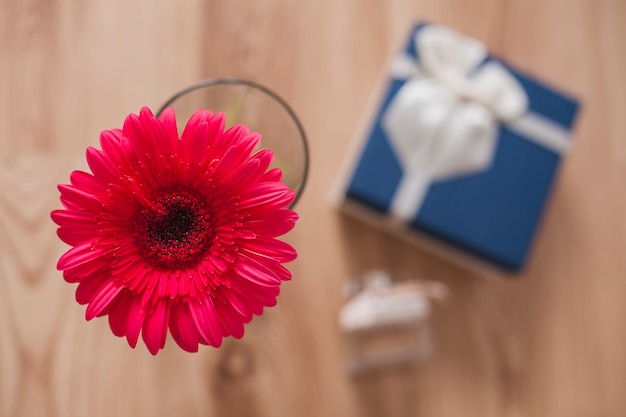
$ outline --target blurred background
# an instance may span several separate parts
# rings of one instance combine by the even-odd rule
[[[626,2],[622,0],[239,0],[187,0],[178,2],[47,0],[0,1],[0,416],[514,416],[623,416],[626,412],[626,195],[626,47]],[[48,212],[59,206],[56,184],[67,181],[70,171],[84,166],[84,147],[97,144],[101,130],[120,127],[126,115],[146,105],[156,109],[182,87],[209,77],[240,77],[265,85],[283,97],[299,116],[309,139],[311,165],[308,183],[297,208],[302,219],[286,239],[298,249],[299,258],[289,266],[295,279],[283,285],[278,305],[250,323],[242,340],[227,339],[221,349],[204,348],[197,354],[184,353],[171,342],[154,358],[143,347],[133,350],[109,331],[107,320],[84,321],[84,308],[74,302],[74,286],[65,283],[54,265],[66,248],[57,238]],[[565,158],[527,268],[516,277],[483,278],[341,214],[330,204],[329,193],[389,55],[399,48],[413,24],[420,21],[443,23],[485,43],[494,54],[576,96],[583,103],[573,136],[574,146]],[[382,268],[414,280],[428,279],[446,285],[449,296],[433,305],[431,327],[435,350],[426,360],[355,375],[345,370],[346,336],[338,325],[338,315],[346,300],[345,284],[369,270]]]

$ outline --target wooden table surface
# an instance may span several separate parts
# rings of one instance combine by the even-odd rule
[[[496,416],[626,416],[626,140],[626,0],[255,0],[155,2],[146,1],[0,0],[0,416]],[[222,76],[242,77],[272,88],[294,107],[309,136],[312,163],[309,182],[298,206],[301,220],[288,238],[300,255],[290,267],[295,278],[283,286],[278,305],[248,325],[243,340],[228,339],[220,349],[205,348],[196,354],[185,354],[171,342],[156,358],[112,335],[105,320],[84,321],[84,308],[74,302],[74,290],[55,269],[56,259],[66,248],[57,238],[48,212],[59,206],[56,188],[82,160],[85,146],[97,145],[99,131],[120,126],[125,116],[145,105],[156,108],[178,89],[201,79]],[[573,135],[575,144],[563,164],[528,266],[518,279],[483,280],[443,260],[336,213],[327,196],[388,54],[402,42],[413,22],[422,20],[447,24],[486,43],[499,56],[579,97],[584,104]],[[343,371],[343,338],[337,324],[345,281],[371,268],[388,268],[414,277],[438,280],[449,286],[450,297],[434,307],[433,330],[438,350],[430,360],[414,366],[390,369],[355,378]]]

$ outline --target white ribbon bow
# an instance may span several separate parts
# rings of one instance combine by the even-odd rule
[[[382,119],[382,125],[404,170],[404,175],[391,203],[391,211],[402,220],[409,220],[419,211],[429,187],[434,180],[441,180],[484,171],[490,167],[497,144],[498,132],[497,123],[514,123],[527,112],[528,100],[524,89],[509,71],[500,64],[492,61],[480,66],[487,56],[487,49],[482,43],[442,26],[430,25],[421,29],[415,36],[420,66],[413,58],[402,56],[392,64],[391,72],[394,77],[408,80],[394,97]]]

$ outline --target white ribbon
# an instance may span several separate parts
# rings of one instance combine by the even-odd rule
[[[568,144],[566,131],[539,115],[527,113],[528,99],[523,88],[512,74],[500,64],[492,61],[480,66],[487,56],[487,49],[483,44],[443,26],[430,25],[421,29],[414,38],[419,55],[419,64],[411,57],[401,56],[392,63],[391,72],[396,79],[408,79],[391,101],[382,119],[382,125],[404,170],[403,177],[391,202],[391,212],[402,220],[410,220],[419,210],[432,182],[485,171],[491,166],[498,139],[498,123],[506,123],[508,127],[526,134],[542,145],[560,153]]]

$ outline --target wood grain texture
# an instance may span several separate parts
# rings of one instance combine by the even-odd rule
[[[626,116],[626,2],[617,0],[256,0],[161,2],[138,1],[0,0],[0,416],[470,416],[491,417],[552,416],[623,416],[626,409],[626,279]],[[227,340],[222,349],[204,349],[192,356],[170,344],[156,358],[112,335],[105,320],[84,321],[84,309],[73,302],[73,290],[55,269],[56,259],[67,248],[57,240],[48,212],[58,206],[57,183],[67,181],[70,170],[83,167],[84,147],[97,144],[99,131],[119,126],[125,115],[147,105],[157,108],[175,91],[195,81],[214,76],[244,77],[274,89],[294,107],[309,135],[312,163],[310,179],[298,208],[302,219],[287,239],[298,248],[299,258],[290,266],[295,278],[284,286],[277,306],[252,322],[242,340]],[[447,24],[483,41],[499,56],[579,97],[584,105],[575,130],[575,145],[565,160],[527,270],[516,280],[481,280],[446,262],[336,213],[327,197],[385,60],[419,19]],[[437,354],[428,362],[353,379],[342,370],[342,336],[337,327],[337,314],[344,301],[342,286],[346,280],[374,266],[447,283],[452,296],[435,308],[434,325]]]

